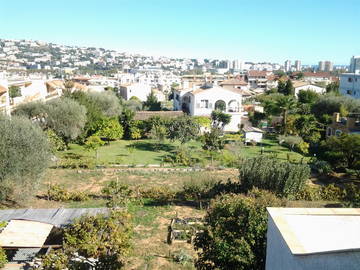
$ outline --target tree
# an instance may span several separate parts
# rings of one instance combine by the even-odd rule
[[[52,129],[48,129],[45,131],[47,136],[50,147],[52,153],[54,153],[58,151],[62,151],[66,150],[66,145],[62,139],[58,136],[56,134]]]
[[[119,116],[122,110],[119,100],[114,92],[106,91],[108,92],[99,93],[93,92],[88,94],[89,97],[92,102],[96,105],[98,109],[102,114],[103,116],[110,117],[114,117]]]
[[[87,149],[88,151],[92,151],[91,150],[95,151],[95,154],[96,160],[98,160],[98,149],[105,144],[99,137],[100,136],[95,136],[93,135],[86,140],[85,145],[85,149]]]
[[[319,94],[311,90],[300,90],[298,94],[298,100],[300,103],[311,104],[315,103],[319,98]]]
[[[288,136],[280,135],[278,138],[279,144],[283,144],[283,143],[289,146],[291,150],[292,151],[293,151],[295,146],[298,145],[303,142],[303,139],[301,137],[297,136]]]
[[[339,81],[335,81],[337,82],[333,82],[327,85],[326,88],[326,92],[329,93],[339,94]]]
[[[0,269],[2,269],[8,261],[7,258],[5,251],[0,246]]]
[[[20,97],[21,95],[21,90],[19,86],[10,86],[9,89],[9,96],[12,100],[13,99],[16,97]]]
[[[198,258],[196,262],[196,268],[202,270],[216,269],[225,270],[229,269],[248,270],[254,270],[265,269],[266,249],[267,214],[266,207],[277,207],[284,206],[285,202],[277,198],[269,192],[253,189],[247,196],[243,195],[227,194],[220,197],[212,201],[209,209],[205,218],[206,225],[203,233],[197,235],[195,242],[195,248],[198,253]]]
[[[288,79],[285,86],[283,94],[287,96],[293,96],[294,94],[294,90],[295,90],[293,86],[292,81],[289,79]]]
[[[124,138],[126,139],[130,139],[132,138],[131,133],[132,135],[132,130],[134,121],[133,119],[135,115],[135,112],[129,109],[124,109],[120,117],[120,122],[123,127],[124,131]]]
[[[213,165],[213,156],[214,152],[218,152],[220,150],[224,148],[225,143],[223,138],[221,137],[222,133],[220,129],[218,128],[211,128],[211,131],[209,132],[205,132],[203,136],[203,144],[202,148],[210,153],[211,157],[211,162]]]
[[[283,124],[283,134],[287,135],[287,120],[288,112],[296,107],[296,102],[293,97],[283,96],[276,101],[276,106],[282,110]]]
[[[111,140],[115,140],[120,139],[123,137],[124,131],[122,126],[120,125],[118,120],[116,119],[104,119],[101,125],[98,130],[95,134],[96,135],[107,140],[107,141]]]
[[[86,108],[75,101],[71,99],[67,98],[60,98],[50,102],[46,104],[46,127],[50,128],[68,144],[72,140],[76,139],[82,132],[86,122]]]
[[[231,115],[225,113],[221,111],[215,110],[211,113],[212,124],[213,128],[223,130],[225,126],[231,122]]]
[[[310,115],[302,115],[295,120],[294,125],[296,129],[298,134],[307,142],[311,143],[315,143],[319,141],[321,137],[320,131],[322,130],[318,128],[318,123],[316,119],[313,115],[309,114]]]
[[[156,144],[159,149],[161,144],[164,142],[168,135],[168,131],[165,125],[161,124],[156,124],[154,125],[153,125],[150,131],[150,138],[156,140]]]
[[[196,138],[199,134],[200,129],[199,125],[195,122],[193,118],[189,116],[182,116],[184,117],[177,118],[170,122],[168,126],[168,137],[172,140],[178,140],[182,143],[186,143],[186,142]]]
[[[47,167],[50,160],[50,156],[49,145],[46,137],[42,130],[28,119],[14,116],[11,119],[0,115],[0,200],[3,201],[13,197],[16,199],[24,199],[26,193],[32,191],[37,185],[40,177]]]
[[[329,162],[334,168],[339,168],[356,169],[358,165],[358,161],[360,160],[360,135],[356,134],[344,134],[338,137],[336,136],[332,136],[322,143],[321,148],[322,151],[319,151],[319,154],[322,159]]]
[[[285,93],[286,83],[282,80],[280,79],[278,82],[277,91],[278,93],[283,94]]]
[[[161,109],[161,102],[159,102],[156,96],[152,90],[151,93],[147,96],[147,100],[144,102],[143,106],[145,110],[152,111],[160,111]]]
[[[126,257],[128,256],[131,249],[131,237],[133,228],[131,222],[131,217],[128,213],[114,210],[107,215],[103,214],[99,214],[95,216],[84,216],[74,223],[65,229],[63,240],[63,248],[57,251],[52,251],[43,258],[43,270],[79,269],[88,269],[89,265],[86,264],[85,260],[80,260],[76,258],[75,253],[88,259],[92,258],[95,259],[95,269],[101,269],[116,270],[120,269],[124,266]]]
[[[304,78],[304,73],[300,72],[296,74],[295,77],[297,80],[300,80]]]

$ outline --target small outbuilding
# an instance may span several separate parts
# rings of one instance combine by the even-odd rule
[[[351,270],[360,269],[360,209],[346,208],[267,208],[268,212],[267,250],[266,259],[266,270],[345,270]]]
[[[243,130],[244,135],[245,143],[249,143],[254,142],[258,143],[262,142],[263,136],[264,131],[258,128],[252,127],[244,127]]]

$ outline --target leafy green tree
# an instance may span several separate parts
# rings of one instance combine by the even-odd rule
[[[98,109],[102,114],[103,116],[110,117],[115,117],[119,116],[122,110],[119,100],[115,94],[114,92],[106,91],[108,92],[96,93],[97,92],[89,93],[87,94],[92,102],[96,105]]]
[[[319,98],[319,94],[311,90],[300,90],[298,94],[298,100],[300,103],[311,104],[315,103]]]
[[[199,134],[200,129],[199,125],[195,122],[193,118],[189,116],[184,116],[179,118],[173,119],[170,123],[169,121],[168,130],[168,137],[172,140],[178,140],[182,143],[185,143],[191,140],[196,138]]]
[[[95,151],[96,160],[98,160],[98,149],[105,144],[105,142],[101,140],[99,136],[97,136],[93,135],[88,138],[85,143],[85,149],[87,149],[89,151]]]
[[[265,269],[266,249],[267,214],[266,207],[277,207],[284,206],[285,202],[277,198],[271,193],[254,189],[247,196],[243,195],[227,194],[220,197],[212,201],[209,209],[205,218],[206,226],[203,233],[196,236],[195,243],[195,248],[198,253],[198,258],[196,262],[196,268],[202,270],[217,269],[226,270],[230,269],[247,270],[254,270]]]
[[[159,102],[154,92],[152,92],[147,96],[147,100],[144,102],[143,106],[145,110],[152,111],[160,111],[161,109],[161,102]]]
[[[61,98],[52,101],[46,104],[46,127],[50,128],[68,144],[72,140],[76,139],[82,132],[86,122],[86,108],[75,101],[71,99],[67,98]]]
[[[203,144],[202,148],[210,153],[211,157],[211,162],[213,165],[213,158],[214,154],[224,148],[225,142],[222,136],[222,131],[218,128],[211,128],[211,132],[205,132],[203,136]]]
[[[157,124],[158,125],[153,125],[153,126],[150,131],[150,138],[151,138],[156,141],[157,148],[160,148],[160,145],[164,142],[168,135],[168,131],[165,125]]]
[[[316,119],[313,115],[309,114],[310,115],[302,115],[295,120],[294,124],[298,134],[307,142],[311,143],[315,143],[319,141],[321,137],[320,131],[322,130],[318,127],[319,124]]]
[[[329,162],[334,168],[339,168],[356,169],[358,165],[358,161],[360,160],[360,135],[356,134],[344,134],[338,137],[336,136],[330,136],[327,140],[322,142],[321,149],[319,153],[320,158],[324,160]]]
[[[329,93],[340,94],[339,91],[339,81],[335,81],[337,82],[333,82],[327,85],[326,88],[326,92]]]
[[[0,268],[3,268],[8,261],[7,258],[5,251],[0,246]]]
[[[283,94],[285,93],[286,84],[283,80],[279,80],[278,82],[277,91],[278,93]]]
[[[12,115],[25,117],[29,119],[35,120],[44,127],[45,121],[44,121],[47,114],[47,108],[46,103],[38,101],[34,101],[36,102],[31,102],[19,104],[12,113]]]
[[[120,122],[124,130],[124,138],[127,139],[132,139],[131,133],[132,135],[131,129],[133,128],[135,112],[129,109],[124,109],[120,117]]]
[[[122,126],[120,125],[118,120],[114,119],[104,119],[101,125],[95,135],[105,139],[108,141],[111,140],[115,140],[120,139],[123,137],[124,131]]]
[[[220,129],[223,130],[225,126],[231,122],[231,115],[225,113],[221,111],[215,110],[211,112],[212,126],[212,127],[216,129]]]
[[[31,192],[37,185],[40,177],[47,167],[50,160],[50,156],[49,145],[46,136],[40,128],[29,120],[25,118],[21,118],[14,116],[11,119],[0,115],[0,201],[11,199],[19,200],[25,199],[27,192]]]
[[[94,216],[84,216],[64,230],[63,246],[60,250],[51,252],[44,257],[43,262],[43,270],[82,269],[88,269],[89,266],[82,260],[76,260],[75,253],[86,258],[95,258],[95,269],[100,269],[115,270],[122,269],[129,254],[131,249],[131,238],[133,227],[131,223],[131,217],[128,213],[114,210],[107,215],[101,214]]]
[[[276,101],[276,106],[282,110],[283,126],[283,134],[287,135],[287,118],[289,111],[293,110],[296,106],[296,102],[294,99],[294,98],[287,96],[283,96]]]
[[[300,80],[304,78],[304,73],[300,72],[296,74],[295,77],[297,80]]]
[[[47,136],[51,151],[54,153],[58,151],[63,151],[67,149],[66,145],[62,139],[58,136],[56,134],[52,129],[48,129],[45,131]]]
[[[293,96],[294,94],[295,89],[294,88],[291,80],[289,79],[288,79],[285,86],[283,94],[287,96]]]
[[[11,99],[14,99],[16,97],[20,97],[21,95],[21,90],[19,86],[10,86],[9,89],[9,95]]]
[[[292,151],[293,151],[295,146],[298,145],[303,142],[303,139],[301,137],[297,136],[288,136],[280,135],[278,138],[280,144],[285,144],[289,146],[291,150]]]

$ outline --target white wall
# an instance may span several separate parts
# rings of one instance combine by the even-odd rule
[[[262,141],[263,135],[261,132],[246,132],[245,135],[245,142],[249,142],[254,141],[258,143]]]
[[[340,77],[340,93],[347,96],[355,98],[360,98],[360,74],[354,74],[348,73],[346,74],[341,74]],[[350,79],[351,81],[348,80]]]
[[[308,84],[310,85],[306,85],[298,87],[295,88],[295,96],[297,97],[300,91],[303,90],[310,90],[319,94],[321,94],[325,93],[326,89],[315,85]]]
[[[270,216],[268,222],[267,241],[266,264],[266,270],[346,270],[354,270],[359,269],[360,261],[360,251],[354,251],[316,254],[306,255],[293,255],[287,245],[280,232]]]

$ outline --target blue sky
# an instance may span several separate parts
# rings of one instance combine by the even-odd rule
[[[315,64],[320,60],[330,60],[337,64],[348,64],[351,55],[360,55],[360,0],[215,0],[70,0],[53,1],[45,0],[6,0],[1,3],[1,15],[0,38],[27,39],[40,40],[69,45],[92,46],[108,48],[123,51],[143,53],[147,55],[161,55],[179,57],[241,59],[247,61],[261,61],[282,62],[288,59],[292,60],[299,59],[305,64]]]

